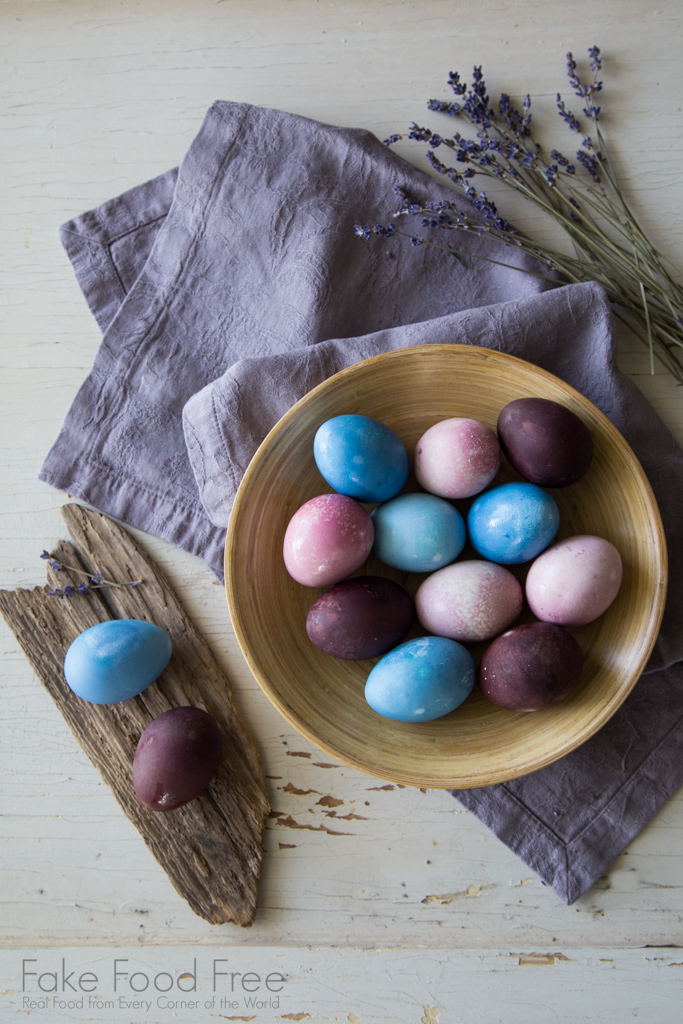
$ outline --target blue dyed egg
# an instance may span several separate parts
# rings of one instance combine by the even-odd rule
[[[467,525],[470,541],[475,550],[487,560],[504,564],[519,564],[534,558],[549,546],[558,531],[560,518],[558,506],[552,496],[535,484],[523,482],[514,482],[495,487],[478,497],[472,505],[468,514]]]
[[[99,623],[86,630],[75,639],[67,651],[64,664],[64,675],[71,690],[84,700],[98,704],[113,704],[138,695],[157,679],[171,658],[171,641],[165,630],[147,621],[121,619]]]
[[[444,716],[459,706],[471,693],[475,680],[475,662],[468,650],[457,642],[446,638],[429,636],[408,641],[385,655],[370,672],[366,682],[365,697],[371,708],[384,717],[403,722],[425,722]]]
[[[385,424],[366,416],[347,414],[329,419],[319,427],[314,439],[314,456],[317,467],[328,484],[340,493],[367,503],[383,502],[395,496],[406,483],[409,470],[408,454],[400,438]]]
[[[462,551],[466,540],[466,528],[461,514],[445,499],[426,493],[402,494],[377,507],[371,515],[375,531],[373,551],[381,561],[396,568],[411,572],[432,572],[453,562]]]

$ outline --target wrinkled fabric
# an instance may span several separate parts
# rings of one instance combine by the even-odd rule
[[[404,238],[362,240],[354,235],[354,224],[385,222],[396,205],[391,190],[398,185],[420,200],[453,199],[454,192],[396,157],[367,132],[325,125],[278,111],[222,102],[213,105],[179,169],[171,171],[65,224],[60,233],[84,296],[104,335],[95,359],[40,473],[42,479],[135,526],[198,554],[221,576],[225,529],[240,478],[263,437],[292,403],[336,371],[377,353],[422,343],[476,344],[527,359],[562,378],[592,400],[622,432],[642,462],[661,508],[673,578],[683,567],[683,452],[637,388],[617,370],[612,315],[603,292],[597,284],[563,285],[520,252],[500,245],[484,233],[458,240],[468,254],[457,260],[441,249],[411,246]],[[595,737],[555,764],[513,783],[454,793],[569,904],[584,893],[683,782],[683,602],[675,592],[669,596],[662,629],[646,671],[625,704]]]

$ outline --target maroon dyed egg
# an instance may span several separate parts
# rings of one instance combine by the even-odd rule
[[[404,589],[391,580],[382,577],[360,576],[341,582],[324,593],[312,606],[307,616],[306,629],[310,640],[319,649],[330,656],[350,660],[359,660],[383,655],[401,642],[410,628],[414,615],[413,601]]]
[[[222,737],[217,723],[207,712],[195,707],[176,707],[163,713],[146,728],[139,740],[134,757],[132,773],[133,788],[141,803],[152,810],[168,811],[186,804],[206,788],[217,771],[222,759]]]
[[[300,584],[313,587],[328,587],[348,577],[361,566],[370,552],[374,539],[374,526],[368,512],[354,498],[335,493],[320,495],[311,499],[298,509],[289,522],[284,538],[283,555],[287,572]]]
[[[572,635],[561,626],[544,622],[535,622],[517,626],[496,639],[486,650],[480,662],[478,679],[481,690],[490,701],[499,707],[518,712],[530,712],[550,707],[566,698],[579,682],[583,664],[583,656],[579,645]]]
[[[593,441],[589,430],[576,414],[561,404],[543,398],[526,398],[513,401],[503,408],[497,422],[498,439],[505,456],[517,472],[527,480],[544,487],[559,488],[573,484],[583,477],[590,467],[593,456]]]

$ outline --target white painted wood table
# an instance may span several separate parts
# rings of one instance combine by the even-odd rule
[[[232,679],[241,708],[261,747],[280,820],[272,819],[257,919],[251,930],[206,925],[182,902],[75,741],[2,622],[2,932],[0,1018],[69,1021],[273,1020],[476,1024],[635,1020],[671,1024],[683,1020],[683,929],[683,792],[671,801],[587,895],[568,908],[448,793],[392,787],[335,764],[299,738],[268,704],[246,667],[231,630],[222,589],[203,563],[159,540],[144,537]],[[510,8],[502,3],[291,0],[0,0],[2,204],[0,586],[29,587],[45,581],[40,551],[65,535],[58,510],[67,497],[36,480],[39,467],[96,352],[99,336],[55,235],[59,223],[180,162],[210,103],[217,98],[274,106],[332,123],[368,127],[381,138],[423,118],[427,97],[447,95],[447,72],[483,64],[491,93],[533,94],[535,110],[555,145],[565,139],[554,109],[555,91],[565,89],[564,54],[598,44],[605,54],[604,123],[630,194],[647,228],[679,265],[683,264],[683,157],[682,66],[683,8],[678,0],[664,0],[646,14],[637,0],[519,0]],[[683,442],[683,395],[662,370],[650,378],[645,354],[634,339],[622,338],[621,366],[640,384],[679,440]],[[546,238],[553,232],[528,210],[511,210],[510,219]],[[422,153],[405,145],[404,155],[419,162]]]

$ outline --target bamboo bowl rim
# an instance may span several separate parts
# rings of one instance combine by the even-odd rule
[[[326,754],[377,779],[424,788],[462,789],[495,784],[523,776],[558,760],[593,736],[619,708],[637,682],[655,643],[663,615],[667,581],[666,544],[660,515],[650,484],[633,451],[610,420],[579,392],[546,370],[513,356],[473,345],[431,344],[389,351],[343,369],[306,394],[274,426],[255,453],[238,490],[227,531],[225,553],[226,594],[235,634],[249,667],[268,699],[297,731]],[[545,397],[569,406],[587,423],[595,443],[594,463],[586,477],[571,487],[551,491],[562,511],[559,538],[593,532],[615,542],[624,560],[624,583],[613,605],[595,622],[573,631],[585,653],[584,674],[577,690],[557,706],[527,715],[497,709],[476,690],[462,706],[443,718],[427,723],[401,723],[380,717],[364,702],[364,683],[374,661],[346,662],[324,655],[311,644],[305,632],[305,613],[321,591],[300,586],[287,575],[282,558],[282,539],[291,515],[309,498],[331,490],[315,468],[311,441],[320,422],[343,412],[358,412],[381,419],[399,433],[411,455],[415,441],[432,423],[447,416],[469,415],[495,426],[498,412],[509,400],[528,396]],[[426,412],[410,416],[412,395],[430,393]],[[380,562],[357,570],[402,579]],[[449,399],[452,378],[467,381],[467,392]],[[425,634],[419,626],[408,636]]]

